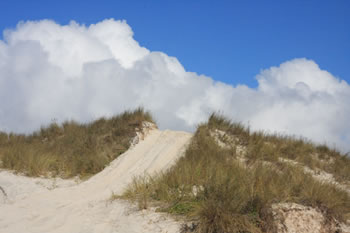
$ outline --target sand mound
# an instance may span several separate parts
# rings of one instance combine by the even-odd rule
[[[136,145],[119,157],[101,172],[84,182],[80,183],[70,180],[31,178],[14,175],[6,171],[0,171],[0,185],[5,194],[0,193],[0,232],[13,233],[30,232],[35,233],[70,232],[74,233],[112,232],[177,232],[180,224],[159,213],[155,213],[151,210],[137,211],[127,203],[123,201],[107,202],[112,193],[121,194],[127,185],[131,182],[133,177],[146,173],[150,174],[170,167],[184,151],[192,135],[185,132],[161,131],[154,129],[149,131],[147,136]]]
[[[318,233],[341,232],[347,233],[350,230],[347,225],[339,223],[339,222],[332,218],[327,219],[323,213],[318,209],[294,203],[279,203],[272,206],[274,218],[278,233],[307,233],[311,232]]]

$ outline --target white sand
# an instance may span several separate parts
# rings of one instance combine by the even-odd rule
[[[150,210],[138,211],[128,203],[121,201],[107,202],[112,193],[121,194],[133,177],[146,173],[150,174],[170,167],[183,152],[192,135],[186,132],[160,131],[155,129],[150,131],[148,135],[134,147],[119,157],[101,172],[84,182],[77,184],[72,180],[51,180],[36,178],[30,178],[14,175],[6,171],[0,171],[0,186],[5,190],[7,197],[0,191],[0,233],[45,233],[60,232],[65,233],[120,232],[124,233],[129,232],[177,232],[180,224],[164,214],[156,213]]]

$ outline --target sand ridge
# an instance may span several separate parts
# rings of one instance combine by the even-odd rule
[[[19,177],[6,171],[0,171],[0,186],[7,192],[7,197],[3,197],[3,202],[0,201],[0,233],[37,233],[70,232],[74,233],[115,232],[177,232],[180,224],[172,220],[163,214],[153,212],[152,210],[136,211],[126,201],[115,201],[111,203],[107,201],[112,193],[121,194],[127,185],[132,181],[133,177],[145,174],[151,174],[169,168],[184,151],[193,135],[186,132],[152,129],[142,141],[120,156],[102,171],[84,182],[74,184],[72,181],[56,181],[55,185],[42,185],[43,181],[38,178]],[[26,184],[29,192],[21,193],[21,185]]]

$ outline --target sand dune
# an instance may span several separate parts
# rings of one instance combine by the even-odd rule
[[[153,212],[152,210],[138,211],[127,202],[121,201],[107,202],[112,193],[121,194],[127,185],[131,182],[133,177],[146,173],[150,174],[170,167],[184,151],[192,135],[186,132],[164,131],[154,129],[149,132],[147,136],[135,146],[119,157],[101,172],[84,182],[78,183],[71,180],[32,178],[18,176],[6,171],[0,171],[0,185],[6,194],[0,191],[0,233],[47,233],[60,232],[64,233],[121,232],[178,232],[179,224],[163,214]]]

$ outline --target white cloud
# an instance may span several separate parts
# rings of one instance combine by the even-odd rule
[[[243,85],[232,86],[195,73],[187,72],[177,59],[160,52],[152,52],[142,47],[133,38],[133,32],[126,22],[110,19],[88,26],[80,25],[75,22],[62,26],[50,20],[20,23],[16,29],[4,31],[4,41],[0,41],[0,129],[7,131],[30,132],[55,119],[60,122],[67,119],[74,119],[82,121],[89,121],[101,116],[109,116],[141,105],[153,112],[161,128],[192,130],[199,122],[204,121],[211,112],[220,111],[234,120],[249,123],[253,129],[261,129],[305,136],[321,143],[335,144],[344,150],[350,150],[350,108],[348,102],[350,98],[350,86],[344,81],[338,79],[328,72],[320,69],[314,61],[303,59],[295,59],[262,71],[257,75],[258,87],[253,89]]]

